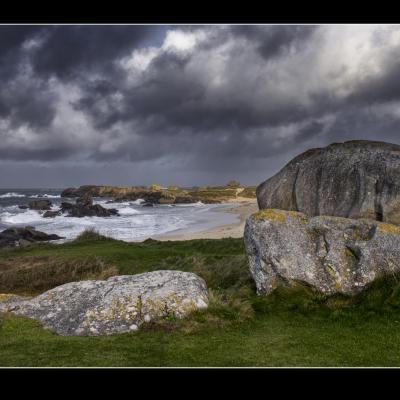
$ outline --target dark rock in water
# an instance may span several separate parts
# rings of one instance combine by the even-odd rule
[[[193,198],[190,196],[176,196],[174,204],[186,204],[193,203],[195,202]]]
[[[52,205],[51,201],[43,199],[39,200],[35,200],[28,203],[28,205],[30,209],[39,210],[50,210]]]
[[[76,194],[77,189],[75,188],[67,188],[63,190],[61,194],[61,197],[77,197],[77,192]]]
[[[30,208],[26,205],[19,205],[18,208],[21,209],[27,209]]]
[[[75,205],[71,203],[66,202],[62,202],[61,205],[60,210],[63,212],[65,212],[73,208]]]
[[[46,211],[43,215],[44,218],[53,218],[57,216],[61,215],[61,211]]]
[[[250,271],[255,281],[259,294],[268,294],[278,286],[290,286],[299,281],[308,283],[326,294],[342,293],[347,294],[354,294],[360,291],[368,284],[380,276],[396,273],[400,271],[400,227],[394,225],[366,219],[352,219],[329,216],[319,216],[308,218],[303,213],[265,208],[247,219],[244,234],[245,247],[249,258]]]
[[[89,207],[93,205],[93,201],[92,197],[89,193],[85,193],[76,200],[76,205],[78,205],[84,207]]]
[[[118,216],[118,209],[109,209],[105,208],[98,204],[93,205],[92,199],[90,195],[85,195],[77,199],[76,204],[66,203],[68,202],[62,202],[61,207],[61,211],[68,213],[68,216],[75,217],[83,217],[90,216],[88,217],[96,216],[101,217]]]
[[[163,193],[158,200],[158,204],[171,204],[175,203],[176,199],[175,196],[172,195],[167,193]]]
[[[10,228],[0,232],[0,247],[10,247],[23,246],[37,242],[42,241],[46,241],[63,239],[57,235],[53,234],[49,235],[45,233],[36,230],[32,227],[27,227],[21,228]]]
[[[334,143],[325,148],[318,148],[309,150],[293,159],[278,173],[257,187],[258,204],[260,209],[279,209],[304,212],[307,216],[327,215],[351,218],[367,218],[396,224],[400,224],[400,146],[383,142],[361,141],[352,141],[343,143]]]
[[[86,194],[88,194],[92,196],[98,196],[100,193],[102,187],[101,186],[91,185],[84,185],[77,188],[67,188],[61,192],[61,197],[80,197]]]
[[[141,204],[143,208],[144,207],[154,207],[154,204],[149,202],[145,202]]]

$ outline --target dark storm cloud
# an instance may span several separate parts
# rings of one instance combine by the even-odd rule
[[[17,67],[21,59],[24,55],[22,47],[24,43],[41,29],[34,26],[14,26],[0,25],[0,57],[1,61],[0,66],[0,78],[4,81],[17,73]]]
[[[232,27],[232,33],[238,36],[242,36],[249,40],[257,43],[257,48],[262,57],[267,60],[288,51],[292,48],[296,49],[302,42],[310,37],[318,26],[299,26],[293,25],[291,26],[236,26]]]
[[[2,57],[8,53],[15,50],[19,50],[23,42],[26,41],[30,37],[36,32],[41,30],[43,28],[38,28],[34,26],[20,26],[2,25],[0,28],[0,56]]]
[[[82,72],[87,73],[99,69],[110,72],[110,76],[116,77],[112,70],[113,62],[131,51],[150,36],[154,36],[160,29],[153,29],[148,26],[0,26],[0,56],[2,60],[0,67],[0,76],[2,83],[0,90],[0,117],[8,118],[12,129],[24,124],[41,129],[50,126],[56,114],[54,103],[55,95],[52,91],[49,79],[54,76],[62,80],[75,78]],[[109,85],[109,81],[104,81],[103,86]],[[99,85],[100,95],[105,95],[101,90]],[[25,46],[31,41],[31,47]],[[24,74],[26,78],[21,79]]]
[[[355,102],[368,105],[369,104],[377,104],[385,102],[389,102],[398,101],[400,98],[400,51],[393,55],[385,62],[385,70],[377,76],[366,76],[356,87],[353,93],[349,97],[349,102]]]
[[[22,124],[30,125],[30,127],[42,129],[48,127],[52,122],[56,112],[53,102],[54,96],[47,82],[33,79],[29,79],[22,82],[15,81],[8,85],[4,85],[0,87],[0,117],[7,118],[12,129],[17,128]]]
[[[140,176],[155,176],[161,168],[165,177],[170,173],[185,179],[208,176],[234,178],[254,176],[253,184],[297,153],[311,147],[322,146],[334,141],[362,138],[400,143],[400,51],[399,28],[312,26],[224,26],[0,26],[0,155],[1,159],[71,162],[78,160],[94,170],[96,165],[105,161],[112,174],[119,176],[118,168],[109,166],[124,163],[135,165],[134,172],[139,174],[140,166],[146,165]],[[266,172],[256,170],[266,165]]]
[[[298,121],[310,116],[310,111],[291,98],[279,103],[269,98],[261,105],[250,89],[243,91],[234,89],[241,79],[240,73],[232,76],[229,85],[215,91],[209,89],[209,81],[204,79],[201,75],[195,76],[187,67],[193,59],[192,55],[178,55],[167,51],[157,56],[151,63],[145,75],[134,87],[126,88],[123,82],[119,88],[111,83],[97,82],[85,87],[85,95],[74,105],[78,109],[85,110],[92,118],[94,124],[100,129],[107,129],[113,124],[121,121],[138,120],[142,122],[152,119],[154,125],[146,132],[150,134],[173,127],[178,131],[182,129],[194,134],[198,133],[203,134],[208,131],[225,129],[229,130],[246,129],[264,126],[273,126]],[[113,98],[104,96],[105,89],[111,94],[118,92],[122,97],[122,107],[116,109]]]
[[[119,58],[125,55],[143,42],[150,35],[155,33],[151,26],[52,26],[47,28],[44,37],[44,42],[34,54],[32,58],[32,63],[37,74],[55,75],[60,78],[70,78],[79,73],[87,73],[93,70],[110,68],[110,65]]]

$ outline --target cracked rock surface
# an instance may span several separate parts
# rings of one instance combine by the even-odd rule
[[[137,330],[142,324],[164,316],[172,316],[180,318],[195,310],[207,307],[208,301],[208,294],[205,281],[194,273],[163,270],[133,275],[115,276],[103,281],[97,280],[74,282],[59,286],[31,299],[27,299],[16,296],[0,296],[0,312],[10,312],[14,314],[33,318],[42,322],[44,326],[62,335],[106,335],[127,332]]]
[[[340,293],[354,294],[360,291],[370,282],[381,275],[400,271],[400,227],[368,219],[353,219],[329,216],[319,216],[308,218],[304,213],[266,208],[251,216],[246,222],[244,237],[251,273],[255,281],[259,294],[267,294],[281,284],[289,285],[295,281],[302,281],[310,284],[326,294]]]
[[[390,143],[367,141],[351,141],[343,143],[335,143],[323,148],[311,149],[296,157],[275,175],[258,186],[257,191],[258,204],[260,209],[277,209],[297,211],[302,212],[309,216],[326,215],[337,216],[349,218],[366,218],[400,225],[400,146]]]

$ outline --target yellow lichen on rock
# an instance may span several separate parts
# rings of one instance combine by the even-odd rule
[[[399,234],[400,234],[400,227],[392,224],[384,223],[378,223],[378,227],[379,231],[386,233]]]
[[[308,220],[304,214],[296,211],[290,211],[275,209],[263,209],[252,215],[257,220],[268,220],[280,222],[286,222],[288,216],[295,218],[304,223],[306,223]]]
[[[285,222],[286,220],[286,216],[284,212],[280,210],[272,209],[264,209],[252,215],[257,220],[270,220],[280,222]]]
[[[0,294],[0,302],[9,300],[10,299],[16,296],[12,294]]]

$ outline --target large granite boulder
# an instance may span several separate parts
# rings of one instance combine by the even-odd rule
[[[22,227],[16,228],[10,228],[0,232],[0,247],[15,247],[28,245],[37,242],[48,241],[61,239],[63,238],[59,236],[54,234],[48,234],[36,230],[32,227],[27,226],[23,228]]]
[[[268,294],[281,284],[288,285],[296,281],[303,281],[328,294],[339,293],[354,294],[360,291],[369,283],[379,276],[400,271],[400,227],[394,225],[366,219],[351,219],[328,216],[319,216],[308,218],[304,213],[271,209],[265,209],[251,216],[246,222],[244,236],[246,249],[248,254],[251,273],[255,281],[259,294]]]
[[[42,322],[44,326],[62,335],[106,335],[127,332],[136,330],[145,322],[149,322],[160,317],[171,316],[180,318],[195,310],[207,307],[208,301],[208,295],[205,281],[193,273],[177,271],[160,270],[136,275],[115,276],[103,281],[84,281],[68,283],[57,287],[31,299],[25,299],[18,297],[5,297],[5,301],[0,301],[0,312],[8,312],[36,319]]]
[[[335,143],[323,148],[311,149],[293,159],[278,173],[258,186],[257,191],[258,204],[260,209],[278,209],[298,211],[302,212],[309,216],[328,215],[352,218],[367,218],[396,224],[400,224],[400,146],[382,142],[360,141],[352,141],[343,143]]]

